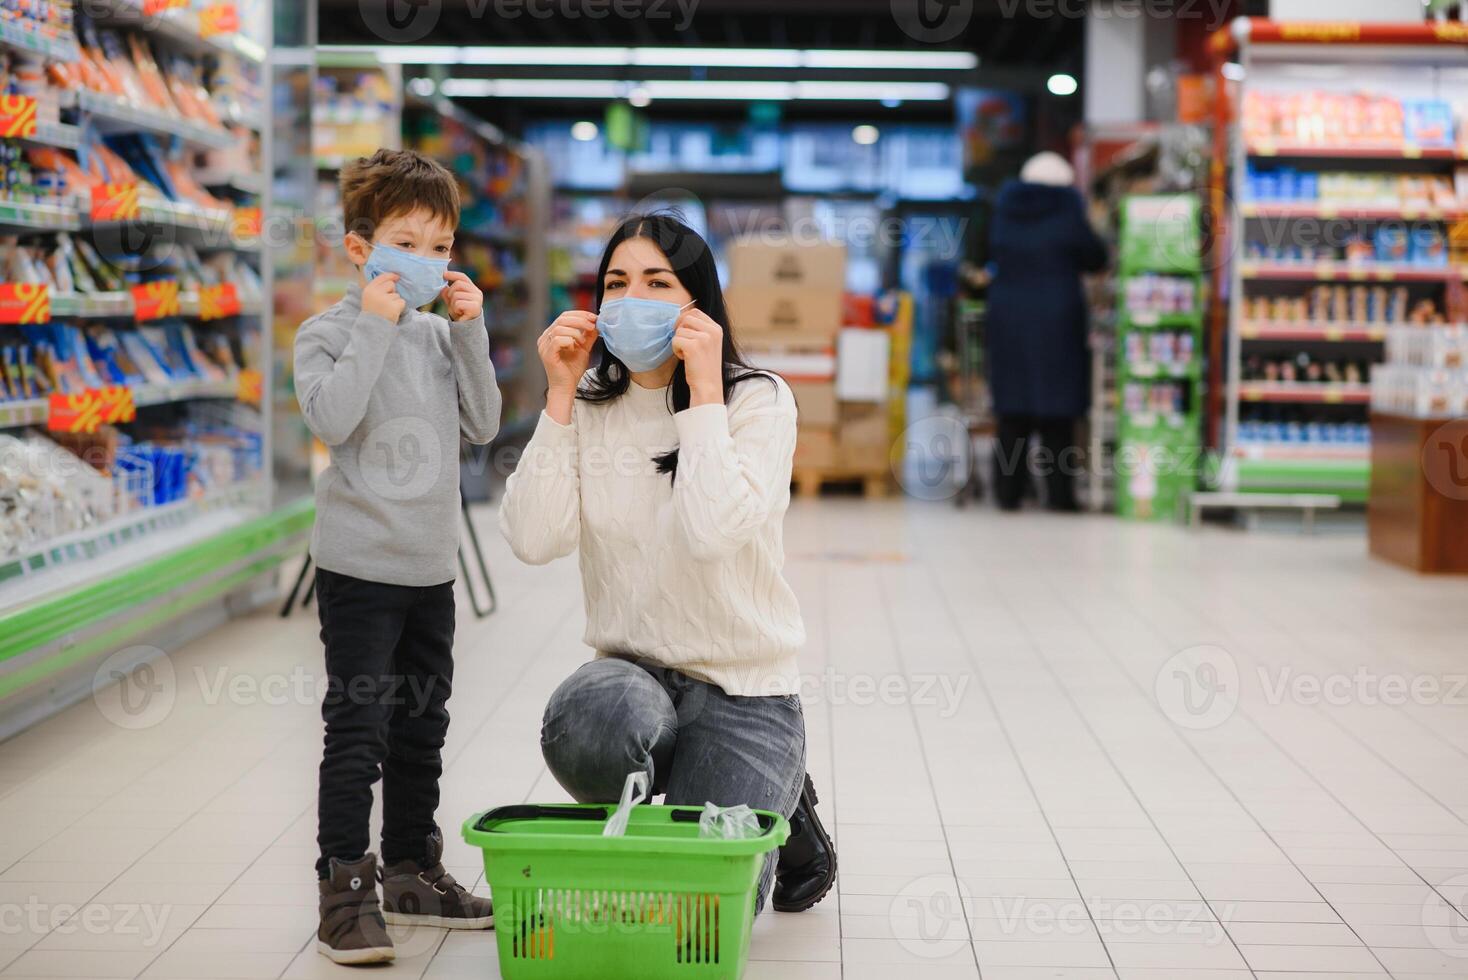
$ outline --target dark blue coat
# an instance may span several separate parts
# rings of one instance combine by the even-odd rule
[[[1087,307],[1080,276],[1105,266],[1106,248],[1087,222],[1081,196],[1072,188],[1011,181],[1000,188],[989,233],[994,279],[989,289],[986,328],[990,382],[995,414],[1076,417],[1086,414],[1090,400]]]

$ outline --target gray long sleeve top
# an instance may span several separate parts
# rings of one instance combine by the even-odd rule
[[[455,579],[458,536],[460,437],[484,445],[498,433],[501,405],[483,317],[452,323],[437,315],[407,308],[396,322],[361,310],[362,285],[354,283],[340,302],[302,324],[295,338],[295,391],[307,425],[330,449],[331,465],[318,479],[311,555],[320,568],[366,580],[408,586],[436,585]]]

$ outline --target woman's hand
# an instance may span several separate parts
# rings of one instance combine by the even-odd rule
[[[691,307],[681,314],[676,324],[672,350],[684,363],[686,379],[690,389],[690,406],[724,403],[723,378],[723,328],[704,312]]]
[[[481,315],[483,311],[483,293],[465,273],[457,271],[446,271],[444,275],[447,283],[441,293],[450,311],[452,320],[456,322],[472,319]]]
[[[585,311],[573,310],[564,312],[543,332],[537,343],[538,352],[545,369],[548,383],[547,398],[547,411],[555,421],[563,425],[569,425],[577,385],[589,366],[590,354],[598,335],[595,314]]]

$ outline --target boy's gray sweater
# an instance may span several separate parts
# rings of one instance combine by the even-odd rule
[[[315,522],[310,551],[319,568],[371,581],[406,586],[438,585],[455,579],[459,515],[459,436],[479,444],[489,443],[499,430],[501,403],[483,317],[451,323],[436,315],[407,308],[397,322],[361,310],[362,285],[354,283],[340,302],[301,325],[294,343],[295,391],[308,427],[330,448],[331,465],[317,480]]]

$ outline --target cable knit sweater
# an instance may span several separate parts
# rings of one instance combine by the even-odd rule
[[[668,408],[666,388],[646,389],[634,383],[624,395],[603,404],[576,400],[571,425],[562,426],[543,413],[518,468],[507,483],[499,523],[517,557],[541,565],[579,548],[587,621],[585,640],[599,655],[637,655],[717,685],[732,695],[793,694],[799,690],[796,656],[806,637],[797,602],[783,575],[782,521],[790,500],[789,488],[796,435],[796,405],[786,383],[755,378],[737,384],[727,404],[697,406],[675,414]],[[677,478],[658,473],[651,457],[679,446]]]

